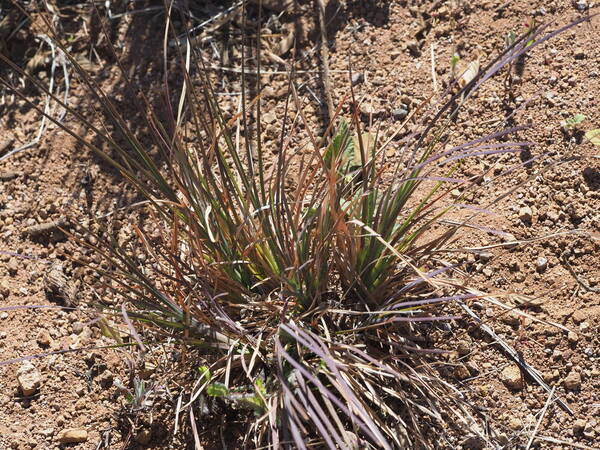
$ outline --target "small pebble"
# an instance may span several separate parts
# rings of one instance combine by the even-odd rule
[[[516,390],[521,390],[524,386],[521,372],[518,366],[514,365],[510,365],[505,368],[501,373],[501,379],[505,385],[511,389]]]
[[[392,116],[394,119],[395,120],[402,120],[406,118],[408,114],[409,113],[407,109],[403,108],[397,108],[392,112]]]
[[[532,219],[533,213],[530,207],[528,206],[524,206],[519,209],[519,219],[523,222],[529,224],[531,223]]]
[[[361,72],[355,72],[357,73],[353,73],[352,76],[351,81],[352,85],[356,85],[363,82],[364,80],[364,74]]]
[[[457,347],[457,351],[460,356],[462,356],[466,355],[471,352],[470,351],[470,345],[468,341],[463,340],[458,343]]]
[[[511,417],[509,421],[509,426],[512,430],[517,431],[521,430],[523,426],[523,423],[519,418],[515,417]]]
[[[15,257],[11,257],[9,261],[7,266],[9,273],[9,274],[14,275],[17,273],[19,267],[19,263],[17,259]]]
[[[54,433],[54,429],[52,428],[48,428],[40,431],[39,434],[44,435],[42,436],[48,437],[52,436]]]
[[[88,438],[88,434],[86,430],[77,428],[69,428],[63,430],[59,432],[56,438],[57,441],[62,444],[73,443],[79,443],[86,442]]]
[[[586,310],[582,309],[577,309],[572,315],[573,321],[576,323],[580,323],[584,321],[585,321],[588,316],[588,312]]]
[[[547,268],[548,262],[547,258],[543,257],[538,257],[536,261],[536,271],[540,273],[543,273]]]
[[[484,263],[488,262],[492,259],[493,255],[493,253],[489,252],[480,252],[478,256],[480,261],[484,262]]]
[[[275,113],[271,112],[268,112],[262,115],[262,119],[265,123],[270,124],[274,123],[277,121],[277,117]]]
[[[84,327],[84,325],[80,322],[74,322],[72,325],[72,329],[75,334],[79,334],[83,331]]]
[[[9,296],[11,289],[9,285],[8,280],[1,280],[0,283],[0,297],[4,297],[5,298]]]
[[[460,380],[464,380],[470,377],[471,376],[469,370],[465,366],[461,364],[454,369],[453,373],[456,378]]]
[[[371,101],[366,101],[361,104],[359,108],[361,113],[365,116],[378,115],[381,113],[381,110],[375,108],[375,105],[370,102]]]
[[[573,391],[580,389],[581,385],[581,375],[577,372],[573,370],[572,370],[563,381],[563,386],[564,384],[565,389]]]
[[[41,346],[46,347],[50,346],[53,340],[52,339],[49,333],[45,328],[38,333],[37,339],[37,343]]]
[[[571,343],[577,343],[579,339],[579,338],[578,334],[572,331],[569,331],[568,334],[568,341]]]
[[[543,378],[546,383],[551,383],[555,381],[557,377],[555,373],[550,371],[545,371],[547,372],[543,372],[542,375]]]
[[[587,423],[585,419],[578,419],[574,422],[573,426],[573,430],[574,434],[581,434],[584,430],[587,424]]]
[[[501,317],[502,322],[512,326],[518,326],[520,323],[520,318],[518,315],[508,312],[510,313],[504,314]]]

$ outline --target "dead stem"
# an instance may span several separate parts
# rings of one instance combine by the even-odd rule
[[[327,107],[327,113],[329,124],[333,122],[335,111],[331,90],[329,66],[329,52],[327,34],[325,16],[325,0],[316,0],[319,19],[321,38],[321,45],[320,47],[321,59],[323,67],[323,75],[322,79],[323,83]]]

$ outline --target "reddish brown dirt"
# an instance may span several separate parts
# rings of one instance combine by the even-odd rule
[[[519,132],[517,139],[535,141],[530,157],[543,157],[521,171],[490,184],[465,201],[484,209],[498,196],[531,176],[532,180],[491,207],[496,215],[484,214],[475,219],[475,224],[508,232],[519,240],[548,237],[511,248],[498,246],[469,255],[465,252],[441,255],[450,262],[463,263],[466,273],[482,291],[537,297],[539,304],[525,309],[536,318],[566,326],[570,332],[505,313],[483,301],[475,311],[537,370],[574,412],[572,416],[552,402],[538,428],[534,448],[567,448],[569,443],[596,449],[600,440],[600,260],[600,162],[598,149],[582,138],[582,131],[600,127],[597,94],[600,90],[600,19],[596,17],[539,47],[515,71],[508,91],[502,75],[487,84],[459,116],[450,142],[460,143],[494,131],[510,110],[529,101],[514,117],[516,123],[533,124],[532,129]],[[454,51],[467,61],[482,53],[484,61],[504,46],[507,31],[523,32],[532,16],[554,29],[592,11],[578,9],[585,1],[456,1],[442,2],[348,2],[346,6],[333,1],[328,6],[333,96],[340,103],[348,92],[348,64],[356,75],[355,95],[369,103],[374,115],[363,118],[365,128],[390,137],[399,125],[399,109],[413,110],[433,93],[432,50],[439,90],[450,73],[449,60]],[[33,239],[20,234],[25,227],[60,218],[66,210],[88,217],[134,201],[118,178],[61,131],[51,125],[40,144],[0,163],[0,174],[15,172],[17,176],[0,182],[0,308],[25,305],[60,305],[62,300],[48,298],[42,281],[49,265],[70,255],[84,260],[92,255],[57,234]],[[67,427],[87,430],[87,441],[68,448],[136,448],[150,429],[150,448],[182,448],[168,436],[173,410],[156,411],[156,421],[135,421],[136,414],[123,414],[128,404],[118,385],[130,386],[129,362],[136,364],[128,350],[99,350],[48,356],[31,361],[41,375],[41,385],[34,395],[26,397],[18,389],[17,372],[22,362],[0,366],[0,448],[61,448],[56,436]],[[511,388],[506,378],[514,364],[490,341],[482,345],[481,332],[468,326],[468,332],[455,332],[460,355],[450,357],[447,372],[467,398],[480,406],[492,425],[505,435],[507,448],[525,447],[549,395],[527,376]],[[82,310],[28,309],[0,312],[0,361],[53,351],[112,344],[91,321],[93,315]],[[16,147],[30,141],[38,130],[40,116],[17,101],[2,106],[1,136],[14,136]],[[266,137],[276,137],[275,119],[283,112],[284,75],[265,75],[267,120]],[[324,101],[321,79],[316,71],[299,75],[308,115],[318,129]],[[468,175],[490,168],[490,178],[522,160],[519,155],[511,154],[466,164],[461,170]],[[65,275],[80,293],[80,306],[96,299],[87,286],[95,280],[91,273],[65,262]],[[283,23],[301,16],[301,47],[311,51],[318,40],[311,8],[304,4],[299,15],[283,14]],[[501,236],[468,228],[455,246],[480,247],[503,242]],[[136,18],[123,20],[115,39],[136,38]],[[464,437],[450,436],[440,440],[440,447],[459,448],[478,445]],[[218,72],[224,91],[236,93],[236,73]],[[587,117],[577,128],[563,132],[560,122],[580,112]],[[137,75],[139,83],[151,85],[153,64],[148,62]],[[100,71],[105,89],[115,89],[115,70]],[[85,106],[84,90],[74,83],[73,100]],[[318,51],[301,64],[306,70],[318,64]],[[223,96],[230,109],[237,107],[235,96]],[[542,160],[563,161],[542,171]],[[114,94],[121,107],[128,106],[122,95]],[[514,296],[503,296],[502,300],[513,306]],[[148,55],[148,46],[139,45],[141,55]],[[273,62],[266,70],[284,70]],[[465,217],[464,213],[454,213],[454,221]],[[580,234],[559,234],[580,229]],[[153,42],[160,48],[160,35]],[[399,156],[389,150],[391,160]]]

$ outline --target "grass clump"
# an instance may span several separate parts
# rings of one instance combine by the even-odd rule
[[[431,104],[418,130],[407,135],[399,151],[404,155],[391,170],[384,170],[385,147],[377,136],[361,134],[354,98],[345,121],[340,115],[323,136],[314,136],[303,117],[291,74],[288,106],[280,124],[280,137],[276,156],[268,155],[261,137],[261,98],[246,99],[252,85],[245,77],[240,111],[231,118],[224,117],[200,57],[192,47],[177,48],[183,82],[167,121],[158,118],[142,91],[138,94],[152,142],[143,144],[110,99],[57,41],[111,123],[101,126],[64,104],[72,115],[112,150],[109,154],[65,124],[57,124],[113,166],[135,186],[152,212],[142,226],[132,226],[138,243],[125,246],[107,230],[95,250],[104,256],[112,269],[103,272],[142,351],[151,344],[150,337],[175,337],[190,348],[197,381],[180,411],[189,411],[192,421],[217,404],[234,411],[249,426],[244,445],[251,447],[407,448],[434,447],[449,426],[464,430],[492,444],[495,438],[478,430],[473,412],[458,393],[441,378],[431,361],[433,338],[440,333],[435,323],[455,318],[444,306],[471,297],[464,285],[450,278],[451,269],[438,255],[446,249],[460,226],[441,224],[440,219],[455,206],[448,193],[458,185],[464,193],[476,188],[475,180],[455,178],[461,160],[498,153],[518,152],[531,143],[506,140],[521,127],[500,131],[451,148],[444,147],[458,108],[484,81],[552,35],[541,36],[539,32],[518,39],[462,88]],[[297,152],[288,138],[301,130],[309,137],[309,152]],[[126,68],[121,67],[123,79],[128,82]]]

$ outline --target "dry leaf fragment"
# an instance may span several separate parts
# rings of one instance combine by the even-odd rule
[[[279,56],[282,56],[288,52],[292,46],[294,42],[295,38],[295,31],[294,26],[292,23],[284,25],[283,30],[284,34],[280,41],[275,45],[273,47],[273,53]]]
[[[375,136],[370,133],[366,132],[361,134],[361,139],[363,146],[364,150],[366,153],[366,158],[369,159],[372,152],[375,148],[376,143]],[[358,135],[354,135],[353,138],[354,152],[352,164],[355,166],[362,166],[362,161],[360,149],[360,143],[358,137]]]
[[[479,71],[480,63],[479,65],[479,60],[475,60],[468,63],[462,72],[460,76],[460,78],[458,82],[460,87],[462,88],[472,81],[477,75]]]
[[[477,51],[475,55],[475,59],[469,62],[464,61],[460,58],[453,67],[453,77],[460,77],[458,81],[459,87],[462,88],[472,81],[478,74],[480,69],[481,52]]]
[[[586,132],[585,135],[586,139],[593,144],[593,145],[600,146],[600,129],[594,129]]]

